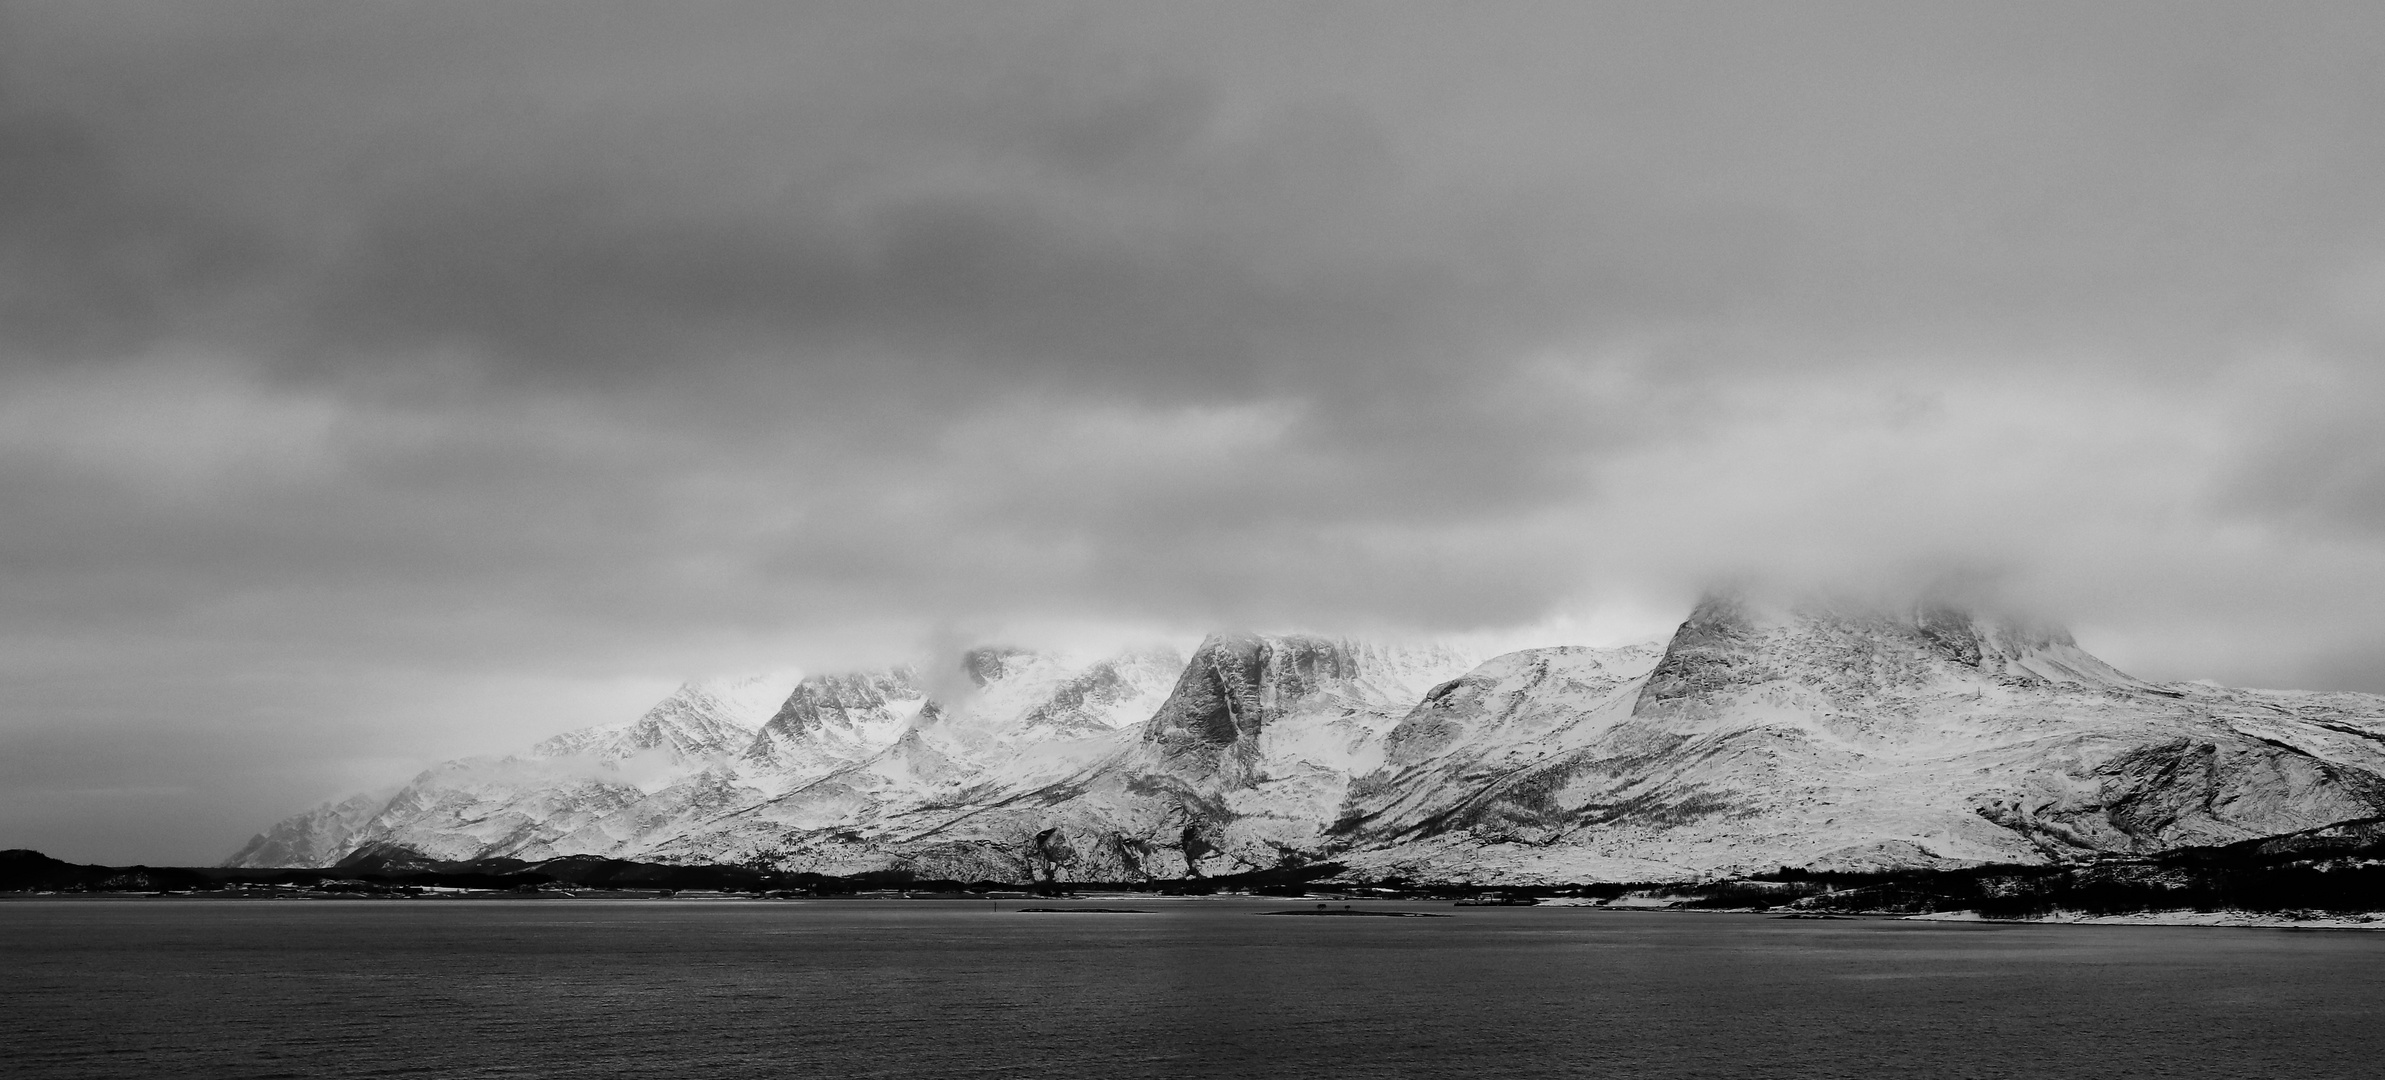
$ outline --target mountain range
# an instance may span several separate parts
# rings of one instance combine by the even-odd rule
[[[560,734],[516,756],[446,762],[397,787],[328,804],[272,826],[225,863],[253,867],[590,855],[670,863],[726,863],[836,874],[895,869],[960,880],[1130,881],[1337,863],[1351,876],[1496,883],[1681,880],[1787,867],[1841,871],[2069,861],[2244,841],[2385,815],[2385,697],[2150,682],[2114,670],[2053,626],[1935,601],[1860,604],[1726,594],[1704,600],[1668,641],[1611,648],[1551,647],[1479,659],[1456,647],[1292,634],[1216,633],[1188,656],[1163,648],[1088,657],[999,647],[969,650],[951,672],[913,667],[686,685],[634,721]]]

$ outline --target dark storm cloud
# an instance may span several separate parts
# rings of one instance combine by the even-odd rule
[[[0,87],[0,319],[10,340],[43,352],[83,355],[102,353],[152,335],[172,313],[177,295],[199,278],[245,272],[252,257],[235,236],[222,233],[165,205],[126,195],[113,161],[96,135],[67,117],[13,109],[5,87]]]
[[[514,46],[509,64],[451,68],[499,46],[411,31],[389,13],[284,10],[252,32],[201,34],[211,77],[198,101],[179,105],[138,94],[152,125],[190,125],[131,154],[143,168],[185,171],[197,140],[245,148],[254,165],[205,159],[180,197],[277,237],[282,282],[315,332],[290,348],[309,364],[425,344],[468,347],[497,370],[565,377],[678,367],[722,349],[810,353],[875,347],[1160,390],[1249,389],[1265,370],[1495,355],[1499,339],[1552,341],[1589,324],[1699,315],[1726,304],[1765,265],[1766,219],[1732,206],[1673,205],[1639,176],[1569,177],[1450,161],[1447,148],[1400,137],[1402,106],[1354,95],[1383,87],[1311,85],[1295,72],[1261,71],[1247,83],[1214,71],[1222,43],[1206,28],[1182,27],[1187,51],[1071,40],[1061,15],[944,17],[968,25],[871,35],[859,57],[797,48],[784,69],[747,55],[759,73],[687,96],[630,66],[619,87],[558,74],[618,64],[661,25],[650,19],[476,23],[483,37]],[[277,131],[289,100],[328,89],[323,107]],[[800,42],[807,20],[788,12],[755,32]],[[256,188],[288,202],[280,216],[234,205]],[[473,111],[455,81],[505,106]]]
[[[1432,632],[1614,624],[1601,611],[1670,612],[1718,574],[1888,578],[1969,567],[2079,621],[2090,643],[2153,675],[2385,688],[2362,660],[2385,654],[2379,343],[2385,341],[2385,37],[2369,7],[1566,4],[17,4],[0,9],[0,633],[8,655],[0,723],[20,807],[205,806],[227,849],[273,813],[444,753],[498,750],[623,709],[684,673],[876,659],[966,626],[1004,635],[1194,632],[1222,622]],[[49,808],[40,833],[138,852],[131,809],[94,825]]]
[[[1353,8],[1336,18],[1236,7],[1202,18],[1090,8],[697,8],[665,18],[656,9],[396,5],[373,9],[249,8],[170,24],[196,40],[184,50],[122,27],[96,58],[142,88],[51,106],[114,109],[90,122],[133,168],[189,177],[171,196],[277,240],[280,283],[313,333],[286,347],[307,364],[434,346],[466,348],[497,370],[565,378],[680,368],[722,350],[834,365],[870,349],[1093,380],[1124,390],[1249,393],[1269,375],[1408,367],[1426,383],[1458,361],[1647,327],[1751,325],[1820,353],[1913,325],[2032,344],[2171,327],[2177,341],[2286,303],[2329,254],[2379,239],[2344,218],[2385,156],[2360,119],[2384,103],[2348,28],[2166,6],[2061,17],[1857,6],[1800,11],[1506,8],[1466,16]],[[139,192],[56,208],[111,188],[75,177],[32,199],[67,216],[118,222]],[[112,20],[43,9],[33,28]]]
[[[1446,364],[1564,340],[1588,324],[1644,323],[1726,305],[1762,258],[1762,229],[1730,230],[1729,213],[1672,213],[1632,193],[1517,189],[1493,177],[1473,177],[1460,195],[1412,191],[1412,171],[1373,114],[1352,105],[1293,101],[1229,123],[1195,86],[1125,84],[988,117],[931,155],[951,180],[922,187],[882,173],[906,132],[825,146],[783,190],[756,204],[722,205],[702,183],[616,175],[571,151],[528,163],[531,179],[501,187],[467,176],[380,207],[327,279],[324,349],[460,342],[503,371],[552,378],[673,370],[712,354],[760,351],[793,366],[851,363],[854,353],[890,352],[993,376],[1055,377],[1104,391],[1202,397],[1259,392],[1289,376],[1300,390],[1360,371],[1420,378]],[[1684,249],[1709,266],[1682,267]],[[1042,110],[1084,113],[1054,122]]]

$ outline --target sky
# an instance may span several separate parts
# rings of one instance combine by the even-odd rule
[[[2146,677],[2385,693],[2385,7],[2370,3],[545,3],[0,2],[0,842],[82,862],[214,862],[280,817],[458,755],[508,752],[562,729],[632,717],[682,678],[879,663],[959,640],[1085,646],[1251,627],[1529,645],[1659,638],[1719,581],[1986,582],[2004,602],[2068,622],[2088,649]]]

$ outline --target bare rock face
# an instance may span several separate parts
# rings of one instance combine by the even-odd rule
[[[1004,646],[987,646],[970,649],[963,654],[960,665],[962,671],[974,686],[981,688],[1007,677],[1034,660],[1037,655],[1030,650]]]
[[[1979,666],[1983,656],[1980,636],[1969,613],[1947,604],[1930,602],[1920,605],[1915,612],[1914,627],[1921,637],[1948,659],[1975,668]]]
[[[1255,741],[1269,721],[1317,694],[1341,690],[1360,675],[1360,662],[1346,643],[1305,635],[1269,637],[1246,633],[1211,635],[1196,650],[1166,704],[1151,720],[1148,739],[1175,748],[1224,748]]]
[[[1747,686],[1755,686],[1778,676],[1777,668],[1767,663],[1753,622],[1741,601],[1727,596],[1705,599],[1677,630],[1640,693],[1638,711],[1649,716],[1681,710]]]
[[[926,697],[914,670],[906,666],[880,671],[811,676],[801,681],[763,728],[785,739],[799,740],[829,729],[851,729],[890,718],[899,703],[920,701]]]

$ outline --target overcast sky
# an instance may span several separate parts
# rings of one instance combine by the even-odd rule
[[[1550,643],[1663,635],[1709,581],[1750,576],[1865,581],[1964,573],[2071,624],[2089,648],[2146,677],[2385,692],[2385,5],[2345,4],[1093,4],[105,3],[0,3],[0,841],[80,861],[213,862],[278,817],[456,754],[509,751],[559,729],[632,716],[683,676],[880,661],[947,640],[1083,643],[1246,626]]]

